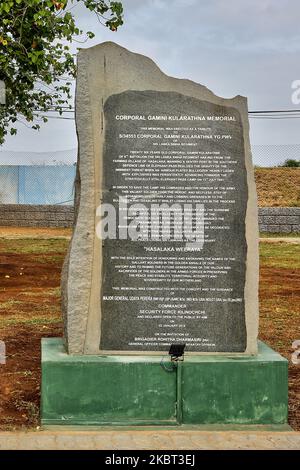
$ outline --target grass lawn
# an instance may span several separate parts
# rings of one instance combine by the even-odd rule
[[[7,350],[7,364],[0,366],[0,429],[10,430],[39,425],[40,363],[40,341],[42,337],[62,336],[62,326],[60,308],[60,274],[68,243],[68,239],[12,239],[0,238],[0,292],[1,296],[0,313],[0,340],[5,341]],[[270,243],[264,240],[260,245],[260,338],[290,360],[292,340],[300,339],[300,245],[293,243]],[[289,382],[290,388],[290,411],[289,420],[294,429],[300,431],[300,368],[290,364]]]

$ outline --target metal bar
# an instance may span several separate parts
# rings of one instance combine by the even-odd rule
[[[177,424],[181,426],[183,418],[182,413],[182,371],[183,363],[182,361],[178,361],[176,362],[177,368],[177,382],[176,380],[177,387],[176,394],[177,396],[176,401],[177,399],[176,408],[176,412]]]

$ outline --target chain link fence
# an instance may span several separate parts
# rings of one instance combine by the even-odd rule
[[[57,204],[72,205],[74,200],[74,182],[76,169],[75,165],[65,165],[27,165],[0,165],[0,204],[18,204],[49,205]]]
[[[287,160],[293,160],[300,161],[300,144],[272,144],[270,145],[252,145],[252,152],[253,164],[260,167],[272,167],[281,165]]]
[[[41,153],[15,152],[4,151],[0,152],[0,204],[29,204],[42,205],[53,204],[72,205],[74,200],[74,182],[76,170],[76,149],[70,149],[65,151]],[[288,145],[252,145],[252,152],[254,166],[267,167],[277,166],[281,164],[286,160],[290,159],[299,161],[300,157],[300,144]],[[28,162],[28,164],[11,164],[11,162],[17,163]],[[31,164],[36,161],[40,164]]]

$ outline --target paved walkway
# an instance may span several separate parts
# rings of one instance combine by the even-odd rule
[[[292,432],[216,431],[190,431],[174,430],[103,430],[96,431],[47,431],[25,432],[0,432],[0,450],[79,450],[208,450],[244,450],[249,449],[268,450],[272,449],[281,450],[300,450],[300,433]]]

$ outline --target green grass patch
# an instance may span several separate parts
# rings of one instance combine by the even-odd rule
[[[52,253],[33,254],[32,258],[30,259],[35,260],[36,260],[37,263],[43,264],[47,264],[51,263],[56,264],[62,264],[62,263],[64,260],[65,256],[65,252],[64,252],[60,254],[56,253],[50,254]]]
[[[0,303],[0,312],[5,309],[9,309],[16,306],[16,305],[20,305],[24,303],[23,301],[19,300],[10,299],[10,300],[3,302]]]
[[[20,294],[17,296],[23,296],[28,297],[26,296],[33,297],[42,297],[44,300],[46,294],[52,298],[53,297],[57,297],[58,299],[61,295],[61,288],[59,287],[55,288],[48,288],[45,290],[39,289],[38,291],[30,290],[28,292],[28,289],[20,291]],[[0,291],[1,293],[1,289]],[[1,307],[1,303],[0,305]]]
[[[300,237],[300,233],[298,232],[286,233],[282,233],[264,232],[260,232],[259,235],[260,238],[298,238]]]
[[[295,269],[300,268],[300,244],[280,243],[265,243],[261,242],[260,245],[260,257],[261,265],[265,267],[271,267],[282,268]]]
[[[57,254],[65,255],[69,242],[69,240],[57,238],[49,239],[35,239],[31,238],[17,239],[12,239],[0,238],[0,250],[8,253],[29,254],[52,254],[59,255]]]

